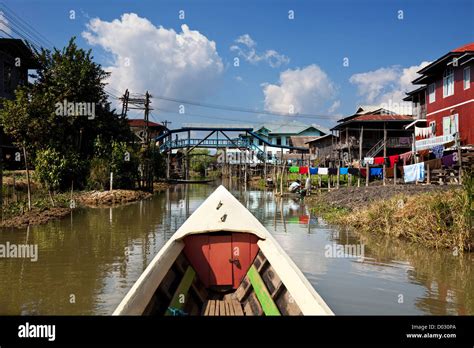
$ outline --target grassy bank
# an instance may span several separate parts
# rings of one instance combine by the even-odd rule
[[[314,211],[332,224],[350,227],[359,232],[390,236],[403,239],[429,247],[470,251],[474,250],[474,237],[472,229],[472,178],[467,180],[464,188],[442,188],[438,190],[429,189],[426,193],[420,185],[419,192],[408,190],[407,194],[398,190],[388,198],[384,190],[389,192],[390,188],[384,187],[378,187],[379,199],[375,198],[365,204],[361,204],[357,206],[334,203],[334,197],[331,197],[331,192],[309,197],[307,201]],[[360,187],[360,196],[364,196],[364,189]],[[344,193],[338,192],[338,196]]]

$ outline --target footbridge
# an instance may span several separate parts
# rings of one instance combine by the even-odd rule
[[[308,148],[295,147],[287,145],[279,145],[271,143],[266,139],[254,132],[254,127],[247,125],[239,125],[233,124],[229,125],[221,124],[203,124],[190,123],[183,124],[181,128],[168,130],[163,134],[155,138],[156,141],[161,143],[160,148],[160,152],[168,152],[175,149],[185,149],[189,152],[196,148],[233,148],[243,150],[248,150],[255,151],[259,159],[263,160],[265,153],[259,146],[255,145],[252,138],[256,138],[263,144],[268,147],[292,150],[303,152],[308,152]],[[206,135],[201,138],[191,137],[191,132],[201,132]],[[237,137],[231,137],[226,133],[237,132],[242,133]],[[184,134],[188,136],[178,138],[177,134]],[[175,139],[172,138],[175,134]]]

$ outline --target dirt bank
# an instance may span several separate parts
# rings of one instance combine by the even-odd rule
[[[153,195],[148,192],[136,190],[125,190],[117,189],[119,190],[105,191],[94,191],[82,192],[75,196],[76,202],[82,205],[90,207],[105,206],[109,206],[119,204],[123,204],[149,198]]]
[[[35,208],[20,215],[9,218],[0,223],[0,227],[7,227],[24,228],[30,225],[36,225],[43,224],[52,220],[60,219],[69,214],[71,210],[68,208],[57,207],[53,208],[49,208],[39,209]]]
[[[428,192],[441,192],[450,191],[459,187],[458,186],[438,185],[391,185],[381,186],[341,187],[338,189],[331,189],[330,192],[324,191],[320,194],[314,194],[304,199],[308,203],[315,202],[327,204],[333,207],[349,209],[349,210],[358,209],[366,207],[371,203],[380,200],[386,200],[396,195],[403,194],[408,196]]]

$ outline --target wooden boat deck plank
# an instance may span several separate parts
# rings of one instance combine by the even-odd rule
[[[226,312],[225,303],[224,301],[219,301],[219,312],[221,316],[226,316]]]
[[[204,307],[203,314],[205,316],[243,316],[244,314],[241,304],[237,300],[233,299],[226,299],[222,300],[208,300]]]
[[[241,304],[236,300],[232,300],[232,303],[231,301],[233,308],[235,317],[236,316],[242,316],[244,315]]]

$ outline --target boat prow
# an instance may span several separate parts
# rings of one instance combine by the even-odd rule
[[[333,315],[332,311],[269,232],[222,184],[213,192],[176,232],[158,253],[116,309],[113,315]]]

